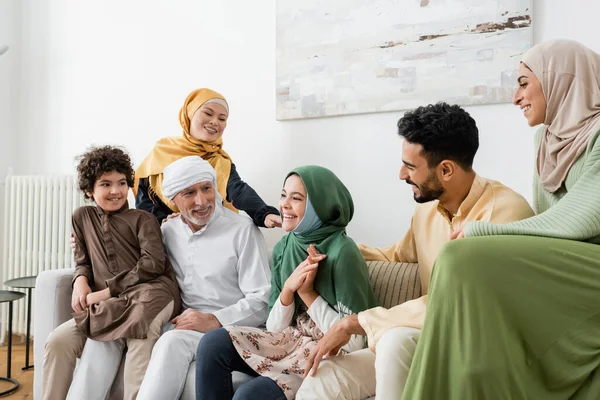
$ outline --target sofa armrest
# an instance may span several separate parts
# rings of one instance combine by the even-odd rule
[[[34,398],[37,399],[41,398],[41,388],[42,370],[44,355],[44,349],[46,341],[50,333],[58,326],[72,317],[71,300],[72,288],[71,283],[74,272],[73,268],[50,270],[41,272],[37,277],[35,290],[36,292],[34,310],[34,363],[35,367],[34,372]]]

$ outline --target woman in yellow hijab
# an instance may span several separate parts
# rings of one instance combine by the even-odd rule
[[[176,160],[187,156],[198,155],[210,163],[216,171],[218,190],[224,200],[224,206],[233,210],[241,209],[251,217],[256,225],[269,228],[282,225],[277,209],[267,205],[249,185],[242,181],[229,155],[222,149],[223,143],[222,136],[227,123],[229,108],[225,98],[220,94],[205,87],[193,91],[187,97],[179,113],[179,118],[184,134],[180,137],[170,137],[159,140],[152,151],[141,164],[135,174],[135,185],[133,189],[136,197],[136,208],[150,212],[155,215],[160,222],[170,214],[179,210],[162,194],[162,181],[164,168]]]

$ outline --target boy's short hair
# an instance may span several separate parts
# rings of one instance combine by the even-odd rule
[[[93,192],[95,183],[103,174],[113,172],[122,173],[125,177],[129,187],[133,187],[135,172],[130,157],[125,151],[118,147],[112,146],[102,146],[100,147],[91,147],[83,154],[78,157],[79,163],[77,167],[79,188],[87,198],[92,198],[87,194]]]

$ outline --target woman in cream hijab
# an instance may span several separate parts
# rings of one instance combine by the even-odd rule
[[[224,206],[233,210],[241,209],[251,217],[256,225],[270,227],[281,226],[281,221],[277,209],[266,205],[253,189],[241,179],[230,157],[222,148],[223,144],[222,135],[226,126],[230,108],[222,95],[209,89],[204,88],[195,90],[188,95],[179,113],[179,118],[183,131],[183,136],[164,138],[157,142],[153,150],[136,170],[134,192],[136,196],[136,208],[145,210],[154,214],[160,222],[168,215],[179,210],[162,194],[163,169],[174,161],[186,156],[198,155],[209,162],[217,172],[217,184],[218,190],[224,200]]]
[[[600,398],[600,55],[574,41],[556,40],[535,46],[524,55],[520,64],[514,104],[520,107],[530,126],[542,124],[536,135],[536,167],[534,173],[534,207],[538,215],[521,221],[502,225],[480,222],[468,223],[462,232],[455,232],[456,237],[465,236],[446,245],[437,258],[431,282],[427,315],[403,397],[412,400],[428,399],[473,400],[537,399],[552,400]]]

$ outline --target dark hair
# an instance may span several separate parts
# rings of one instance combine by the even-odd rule
[[[406,113],[398,122],[398,134],[411,143],[423,145],[423,154],[427,161],[429,167],[435,167],[442,161],[446,159],[454,161],[466,170],[470,170],[479,145],[478,136],[478,129],[474,120],[466,111],[457,105],[450,105],[443,102],[420,107]]]
[[[93,192],[96,181],[105,173],[116,172],[124,174],[129,187],[133,187],[135,172],[130,157],[125,151],[120,148],[112,146],[104,146],[100,147],[91,147],[83,154],[78,157],[79,163],[77,167],[79,188],[87,198],[93,198],[87,194]]]

